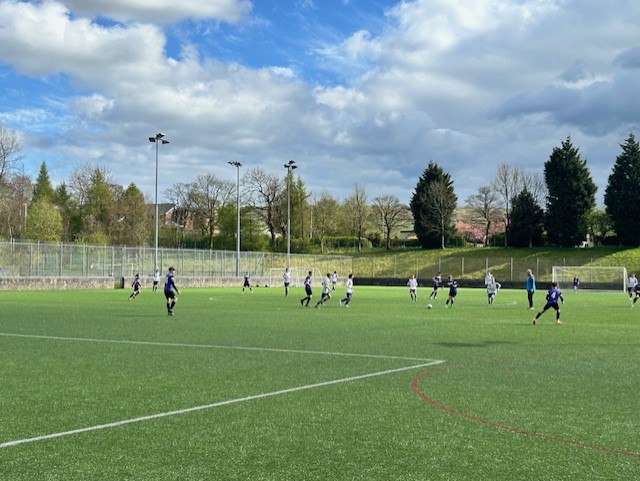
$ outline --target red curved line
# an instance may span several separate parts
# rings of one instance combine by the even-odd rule
[[[443,367],[439,367],[423,373],[414,379],[412,383],[412,389],[416,395],[429,404],[438,409],[470,421],[497,429],[513,433],[535,438],[543,439],[576,447],[594,450],[606,453],[626,456],[640,458],[640,453],[636,452],[614,449],[572,440],[550,435],[535,432],[502,424],[462,412],[439,402],[426,394],[420,389],[419,384],[426,378],[432,374],[448,368]]]

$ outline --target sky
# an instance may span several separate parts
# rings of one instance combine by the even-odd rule
[[[207,174],[235,182],[236,170],[227,161],[241,161],[240,176],[253,167],[284,177],[284,163],[294,159],[299,176],[311,194],[328,193],[340,201],[353,193],[356,183],[364,188],[369,199],[391,194],[408,204],[420,176],[432,160],[451,174],[460,205],[481,187],[489,184],[500,162],[540,174],[552,151],[568,137],[579,150],[598,186],[599,205],[612,167],[630,133],[640,136],[640,2],[633,0],[259,0],[63,0],[32,1],[0,0],[0,123],[17,133],[23,144],[23,170],[34,179],[44,161],[54,186],[69,179],[71,172],[84,165],[106,168],[119,185],[135,184],[153,201],[155,180],[155,146],[147,139],[161,131],[171,143],[159,147],[158,201],[171,186]]]

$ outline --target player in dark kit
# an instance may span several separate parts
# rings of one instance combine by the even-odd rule
[[[308,275],[306,277],[304,281],[304,285],[306,296],[300,300],[301,305],[308,307],[310,301],[312,297],[312,271],[308,271]],[[306,305],[305,303],[306,300]]]
[[[135,299],[139,294],[140,292],[141,282],[140,278],[139,273],[136,273],[132,283],[133,292],[130,295],[128,299],[131,300]]]
[[[442,287],[442,276],[440,272],[439,271],[435,277],[434,275],[433,282],[433,290],[431,294],[429,295],[429,299],[435,299],[437,296],[438,289]]]
[[[634,297],[632,302],[632,306],[633,308],[636,302],[640,297],[640,284],[636,284],[633,289],[634,295]]]
[[[447,287],[449,287],[449,294],[445,304],[445,308],[449,307],[449,305],[453,306],[453,304],[457,295],[457,291],[458,287],[457,281],[454,279],[452,275],[449,275],[449,279],[447,283]]]
[[[175,271],[175,267],[169,267],[168,272],[165,277],[164,292],[166,300],[168,315],[173,317],[173,309],[177,301],[177,296],[179,295],[179,291],[175,283],[174,277]]]
[[[251,281],[250,274],[247,272],[244,277],[243,282],[243,286],[242,291],[244,294],[245,288],[248,288],[252,294],[253,290],[251,285]]]
[[[548,309],[553,308],[556,312],[556,323],[557,325],[561,324],[560,317],[560,309],[559,302],[565,303],[562,294],[560,290],[557,286],[557,282],[552,282],[551,287],[548,292],[546,296],[547,302],[542,311],[541,311],[534,317],[533,321],[533,325],[536,325],[538,320],[541,315],[545,313]]]

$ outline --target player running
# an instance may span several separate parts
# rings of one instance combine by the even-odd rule
[[[454,303],[455,299],[457,295],[458,286],[457,282],[452,275],[449,275],[447,285],[449,288],[449,294],[445,304],[445,308],[452,307]]]
[[[497,293],[500,289],[501,288],[501,284],[496,281],[494,276],[491,276],[491,278],[487,284],[486,288],[487,288],[488,305],[493,305],[494,299]]]
[[[141,286],[141,280],[139,274],[140,273],[136,273],[134,278],[132,282],[132,285],[133,291],[128,298],[129,300],[133,300],[134,299],[139,295]]]
[[[435,299],[437,296],[438,289],[442,287],[442,276],[440,272],[438,272],[433,278],[433,290],[429,296],[429,299]]]
[[[557,286],[557,282],[552,282],[551,287],[548,292],[546,296],[547,301],[542,311],[538,312],[538,314],[534,317],[533,321],[533,325],[536,325],[538,320],[541,315],[545,313],[548,309],[553,308],[556,312],[556,324],[559,325],[561,324],[560,317],[560,308],[559,304],[560,300],[564,305],[564,300],[562,294],[560,290]]]
[[[340,305],[345,307],[348,308],[353,295],[353,275],[354,274],[350,273],[345,283],[345,296],[346,297],[341,300],[340,301]]]
[[[322,283],[322,291],[321,298],[314,307],[318,308],[323,305],[326,300],[330,299],[331,295],[331,273],[327,273],[325,278],[323,278]]]
[[[306,307],[308,307],[310,301],[312,297],[312,271],[308,271],[308,275],[306,276],[304,282],[304,286],[306,295],[307,296],[301,299],[300,300],[300,304]],[[306,300],[306,305],[305,303]]]

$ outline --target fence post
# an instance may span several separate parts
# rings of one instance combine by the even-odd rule
[[[461,278],[464,277],[464,256],[462,256],[461,259],[461,276],[460,276]]]
[[[511,275],[510,273],[511,281],[515,280],[513,279],[514,273],[514,262],[513,257],[511,257],[510,262],[510,267]]]

